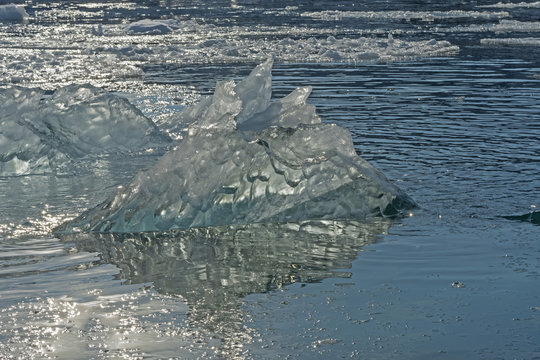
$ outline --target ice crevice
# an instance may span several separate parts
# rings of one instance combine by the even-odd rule
[[[237,84],[232,79],[218,83],[214,94],[183,110],[170,124],[169,132],[183,131],[183,139],[176,147],[167,153],[151,168],[137,174],[130,183],[118,189],[109,199],[57,228],[57,232],[93,231],[98,232],[141,232],[238,224],[294,222],[308,220],[356,220],[368,217],[393,215],[416,205],[405,193],[387,180],[384,175],[356,154],[349,131],[334,124],[322,123],[313,106],[305,102],[311,90],[307,87],[298,89],[283,99],[271,101],[271,72],[273,60],[269,59],[253,70],[249,76]]]

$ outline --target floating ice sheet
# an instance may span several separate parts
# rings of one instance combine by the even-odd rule
[[[518,45],[519,46],[533,46],[540,47],[540,38],[526,37],[522,38],[491,38],[481,39],[480,41],[482,45],[488,45],[492,46],[495,45],[514,46]]]
[[[496,19],[509,17],[510,13],[502,11],[498,12],[484,11],[464,11],[460,10],[440,11],[351,11],[327,10],[315,12],[304,12],[300,16],[329,21],[340,20],[348,18],[369,20],[404,21],[415,21],[432,22],[436,20],[451,21],[456,21],[484,19]]]
[[[522,33],[527,32],[540,32],[540,22],[534,21],[503,20],[504,19],[495,24],[477,24],[466,26],[457,26],[449,29],[450,31],[457,32],[492,32],[501,33],[518,32]]]
[[[494,4],[486,5],[478,5],[479,8],[540,8],[540,1],[536,1],[538,2],[521,2],[517,3],[509,2],[502,3],[504,2],[499,2]]]
[[[0,26],[0,38],[2,42],[2,56],[0,60],[0,82],[28,86],[37,86],[51,90],[74,82],[83,81],[101,87],[122,91],[133,90],[133,83],[139,84],[144,75],[140,65],[169,63],[180,64],[206,64],[213,63],[226,64],[262,61],[270,54],[280,62],[316,63],[335,62],[345,63],[390,62],[441,56],[451,56],[459,52],[459,46],[438,36],[411,37],[404,34],[403,30],[386,27],[370,29],[364,28],[343,31],[338,25],[325,28],[285,24],[277,26],[258,25],[218,26],[205,19],[169,18],[134,20],[140,17],[115,22],[89,23],[85,16],[91,17],[96,15],[90,11],[83,16],[72,9],[65,14],[52,3],[49,10],[34,9],[32,22],[23,26],[25,30],[12,26]],[[52,29],[40,24],[59,21],[58,17],[68,18],[82,16],[84,20],[66,24],[60,23]],[[293,10],[295,16],[300,16],[300,9]],[[81,3],[77,7],[81,11]]]
[[[189,123],[185,139],[174,149],[161,158],[155,166],[138,174],[128,185],[122,186],[108,200],[58,228],[59,232],[87,231],[108,232],[128,232],[163,231],[172,229],[226,225],[328,219],[361,219],[372,216],[394,215],[402,209],[414,206],[414,202],[370,164],[355,153],[350,132],[336,125],[321,123],[313,108],[305,103],[309,89],[299,89],[284,99],[269,105],[272,60],[268,61],[254,69],[249,77],[238,84],[231,80],[219,83],[214,94],[193,107],[185,109],[180,118]]]

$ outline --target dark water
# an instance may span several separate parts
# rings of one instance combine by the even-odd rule
[[[313,85],[311,101],[325,122],[334,122],[351,130],[358,154],[367,159],[416,200],[420,207],[405,218],[392,220],[376,219],[361,223],[304,224],[211,229],[155,235],[80,236],[58,239],[49,232],[54,226],[103,200],[115,187],[128,181],[140,169],[152,165],[158,156],[133,156],[128,159],[111,155],[83,160],[75,174],[0,178],[0,358],[217,358],[500,359],[532,359],[540,357],[540,228],[536,222],[540,198],[540,45],[523,45],[518,39],[539,39],[540,5],[494,8],[495,1],[401,2],[378,1],[367,4],[341,1],[331,2],[190,2],[158,1],[114,3],[25,3],[30,23],[1,25],[2,86],[17,85],[54,88],[71,81],[100,81],[105,88],[121,92],[158,123],[171,113],[213,91],[217,80],[245,77],[260,57],[230,58],[206,49],[190,59],[173,59],[170,52],[158,52],[164,57],[118,57],[116,62],[102,62],[97,51],[91,53],[99,67],[73,65],[69,60],[88,61],[79,41],[66,50],[54,33],[65,34],[72,26],[86,31],[85,46],[95,50],[101,42],[155,49],[163,42],[178,44],[178,38],[163,36],[127,38],[115,33],[100,39],[89,34],[95,24],[111,25],[172,14],[218,27],[213,34],[196,34],[202,38],[263,39],[246,45],[263,47],[274,39],[287,37],[286,29],[300,28],[291,38],[362,37],[387,39],[389,33],[401,41],[444,40],[460,48],[458,53],[388,61],[332,62],[279,61],[279,53],[273,70],[274,98],[282,97],[298,86]],[[46,49],[56,48],[56,60],[69,76],[59,77],[52,72],[28,75],[36,63],[54,67]],[[115,67],[122,61],[143,71],[137,79],[122,77]],[[12,60],[20,49],[30,55],[15,68]],[[110,70],[111,77],[100,77],[97,72]],[[121,56],[103,48],[105,54]]]

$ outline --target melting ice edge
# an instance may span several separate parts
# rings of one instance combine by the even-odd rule
[[[414,201],[365,160],[356,154],[349,131],[334,124],[322,123],[313,106],[306,103],[311,87],[299,88],[284,98],[271,102],[271,80],[272,58],[254,69],[249,76],[237,84],[232,80],[219,82],[213,95],[179,113],[171,126],[170,133],[183,133],[183,140],[173,149],[167,153],[151,168],[137,174],[129,184],[120,187],[108,200],[54,229],[59,233],[82,232],[141,232],[240,224],[294,222],[308,220],[357,220],[375,216],[392,216],[415,206]]]

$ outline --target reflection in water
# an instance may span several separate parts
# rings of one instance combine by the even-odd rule
[[[537,225],[540,225],[540,211],[532,211],[532,212],[525,214],[522,215],[504,216],[503,217],[509,220],[515,220],[527,222],[530,222]]]
[[[188,316],[190,325],[208,331],[222,341],[221,353],[238,357],[242,352],[242,344],[250,341],[252,331],[245,327],[241,299],[252,293],[263,293],[296,282],[315,282],[326,278],[349,277],[347,270],[363,246],[374,242],[378,235],[385,233],[391,224],[390,220],[378,218],[362,222],[324,221],[283,224],[260,224],[181,230],[163,233],[111,234],[76,234],[63,236],[63,239],[71,242],[82,251],[101,253],[104,261],[115,265],[121,269],[120,276],[127,284],[150,283],[162,294],[179,295],[187,302],[190,310]]]

